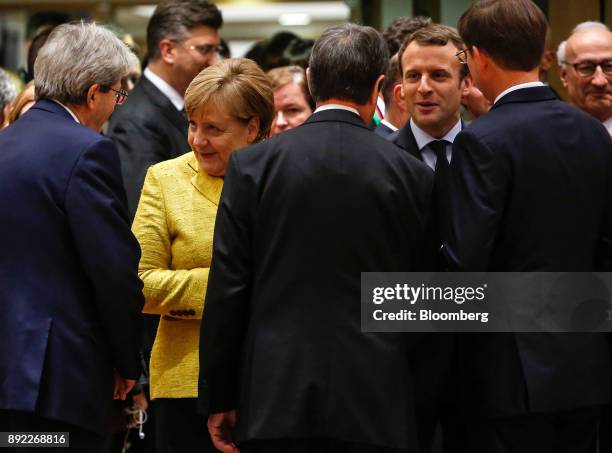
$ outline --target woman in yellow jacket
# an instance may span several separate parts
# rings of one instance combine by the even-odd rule
[[[156,406],[156,430],[158,453],[175,452],[215,452],[205,427],[206,419],[197,413],[198,351],[200,326],[211,259],[214,224],[228,158],[232,152],[267,137],[274,114],[272,89],[263,72],[253,61],[245,59],[228,59],[205,69],[194,79],[186,91],[185,106],[189,119],[188,141],[193,152],[152,166],[148,171],[132,229],[143,250],[138,272],[144,283],[145,313],[161,315],[150,363],[151,396]]]

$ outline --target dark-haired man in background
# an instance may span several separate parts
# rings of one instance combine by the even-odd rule
[[[524,272],[612,270],[612,158],[610,138],[603,126],[594,118],[557,100],[553,92],[539,81],[539,63],[544,47],[547,23],[543,14],[531,0],[482,0],[472,5],[459,20],[459,31],[466,45],[465,52],[457,56],[466,60],[476,85],[494,105],[489,112],[458,135],[455,140],[449,185],[451,221],[443,250],[450,268],[462,271]],[[460,389],[465,401],[470,453],[551,452],[591,453],[595,451],[596,430],[601,406],[609,401],[611,376],[609,348],[604,334],[499,334],[462,335],[458,341],[463,375]]]
[[[304,124],[244,150],[233,153],[229,161],[215,229],[214,249],[200,339],[200,401],[209,415],[208,427],[216,447],[226,453],[236,452],[235,442],[243,453],[377,452],[412,451],[417,448],[409,357],[411,336],[399,333],[362,333],[359,304],[362,271],[411,271],[424,267],[434,175],[424,164],[371,132],[368,127],[389,57],[382,36],[372,28],[346,24],[328,29],[313,46],[307,78],[318,109]]]

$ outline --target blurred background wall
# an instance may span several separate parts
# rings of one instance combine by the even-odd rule
[[[220,34],[229,45],[232,56],[242,56],[255,43],[283,30],[290,31],[305,39],[316,39],[324,29],[336,24],[351,21],[374,26],[381,30],[398,16],[429,15],[436,21],[455,26],[460,15],[470,5],[470,0],[348,0],[344,1],[272,0],[224,0],[216,3],[222,11],[225,23]],[[146,25],[155,5],[153,1],[141,0],[0,0],[0,66],[16,72],[26,66],[26,57],[30,39],[41,25],[49,22],[58,23],[73,19],[84,18],[112,24],[124,33],[131,35],[140,58],[146,56],[145,40]],[[566,37],[575,24],[587,20],[598,20],[612,25],[612,0],[535,0],[548,16],[551,26],[551,46],[555,49],[559,42]],[[554,88],[563,95],[555,70],[548,76]]]

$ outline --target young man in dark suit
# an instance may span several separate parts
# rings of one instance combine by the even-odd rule
[[[61,24],[51,34],[35,62],[35,83],[38,100],[30,110],[0,134],[0,209],[3,213],[0,233],[5,240],[0,258],[0,298],[2,305],[0,330],[0,431],[33,431],[70,432],[70,452],[97,452],[102,450],[104,435],[110,431],[110,417],[113,399],[124,399],[140,374],[140,313],[143,303],[142,284],[137,274],[140,249],[131,231],[116,149],[113,143],[98,133],[117,104],[126,99],[120,81],[138,61],[128,48],[109,31],[94,24]]]
[[[200,347],[200,401],[209,415],[209,430],[218,450],[235,453],[237,443],[241,452],[391,452],[417,449],[413,389],[410,372],[410,347],[415,341],[407,334],[362,332],[360,318],[360,282],[362,272],[424,269],[428,256],[435,254],[426,247],[433,193],[433,174],[423,163],[371,132],[368,127],[389,57],[382,36],[372,28],[348,24],[328,29],[313,46],[308,75],[310,88],[318,109],[303,125],[234,154],[229,159],[215,230],[214,253],[208,284]]]
[[[462,271],[526,272],[531,271],[611,271],[612,264],[612,143],[604,127],[594,118],[557,100],[553,92],[539,81],[538,66],[544,47],[547,23],[541,10],[529,0],[487,0],[475,2],[459,21],[459,30],[467,48],[457,56],[467,62],[475,84],[493,104],[489,112],[458,135],[453,145],[453,162],[449,184],[451,222],[445,239],[443,252],[450,268]],[[539,452],[593,452],[600,406],[610,400],[611,369],[609,348],[604,334],[510,334],[461,335],[458,345],[462,364],[462,386],[471,451],[476,453]]]
[[[402,94],[410,119],[403,128],[386,138],[435,170],[436,202],[439,206],[436,230],[438,238],[442,236],[440,229],[449,219],[446,204],[447,179],[452,156],[452,143],[463,127],[460,116],[461,96],[465,87],[466,67],[457,60],[455,54],[464,47],[463,42],[455,29],[446,25],[430,23],[413,32],[400,47],[398,69],[401,73]],[[425,357],[429,357],[427,364],[414,370],[414,378],[421,390],[419,394],[419,431],[422,445],[427,449],[431,447],[438,422],[442,422],[444,444],[456,448],[462,429],[455,429],[458,419],[445,397],[448,397],[453,353],[453,335],[449,333],[427,334],[427,342],[417,351]]]

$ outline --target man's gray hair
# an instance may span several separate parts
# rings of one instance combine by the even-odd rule
[[[15,85],[9,74],[0,68],[0,110],[6,105],[10,104],[17,95],[17,90]]]
[[[81,22],[61,25],[55,28],[44,45],[40,50],[34,65],[36,98],[49,98],[63,103],[84,104],[89,87],[95,84],[105,87],[112,86],[128,73],[130,69],[139,64],[138,59],[127,46],[111,31],[94,23]]]
[[[578,32],[581,32],[592,29],[597,29],[601,30],[610,31],[609,27],[601,22],[593,21],[587,21],[580,23],[574,27],[568,39],[574,34]],[[559,65],[564,69],[566,69],[566,50],[567,40],[563,40],[559,45],[557,51],[557,60]]]

